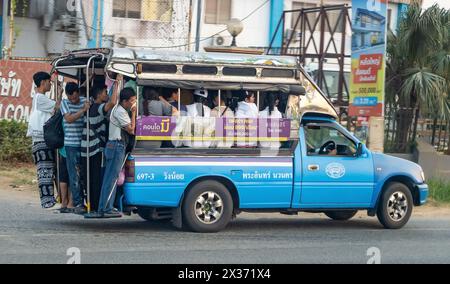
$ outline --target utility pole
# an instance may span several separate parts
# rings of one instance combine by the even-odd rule
[[[197,15],[196,34],[195,52],[199,52],[200,48],[200,38],[201,26],[202,10],[203,2],[202,0],[198,0],[197,3]]]
[[[7,38],[7,34],[8,20],[8,0],[3,0],[2,12],[2,37],[0,40],[2,43],[0,48],[1,50],[0,52],[3,53],[3,48],[6,47]]]
[[[11,1],[10,9],[9,28],[9,45],[7,54],[8,58],[12,56],[12,51],[14,44],[14,12],[16,9],[15,5],[14,4],[13,5],[14,1]],[[6,2],[8,2],[7,0]]]
[[[102,29],[101,28],[101,10],[103,5],[102,4],[102,0],[96,0],[97,2],[97,9],[96,14],[97,12],[96,34],[96,47],[100,47],[100,39]]]

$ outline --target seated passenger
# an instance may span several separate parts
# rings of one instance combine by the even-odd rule
[[[250,118],[257,119],[259,115],[258,106],[255,104],[256,98],[255,94],[247,91],[242,90],[240,95],[238,104],[235,115],[236,118]],[[248,138],[258,138],[255,136],[251,137],[250,133],[247,133],[246,137],[245,137],[247,141],[238,141],[237,144],[238,147],[256,147],[258,142],[250,142]]]
[[[224,100],[224,96],[221,96],[220,101],[219,103],[219,96],[218,92],[212,95],[212,101],[215,107],[211,112],[211,117],[218,118],[234,118],[234,113],[229,106],[227,106]],[[213,142],[212,147],[225,148],[231,148],[234,144],[234,135],[230,137],[227,137],[226,132],[222,132],[224,133],[216,133],[216,136],[225,137],[222,141]]]
[[[208,97],[208,91],[206,90],[195,90],[194,95],[194,103],[190,105],[186,106],[187,111],[187,115],[190,117],[211,117],[211,109],[205,105]]]
[[[220,99],[220,104],[219,101],[219,97],[218,93],[212,95],[212,100],[215,107],[215,108],[211,110],[211,117],[219,118],[220,117],[233,118],[234,114],[230,107],[226,105],[223,95]]]
[[[179,112],[161,97],[157,90],[151,87],[144,87],[143,92],[143,112],[144,116],[154,116],[158,117],[175,115]],[[145,144],[150,148],[162,148],[162,141],[149,141]]]
[[[190,137],[184,141],[184,145],[188,147],[199,148],[206,148],[211,146],[211,140],[202,140],[206,137],[211,137],[214,131],[213,127],[215,120],[211,120],[211,109],[205,105],[208,97],[208,90],[196,90],[194,93],[194,103],[190,105],[186,106],[188,119],[184,126],[183,137]]]
[[[264,105],[267,107],[262,111],[259,114],[260,119],[283,119],[282,113],[279,111],[278,107],[280,102],[280,98],[278,94],[274,93],[269,93],[265,96]],[[281,143],[279,142],[260,142],[260,147],[265,148],[275,149],[279,149],[281,147]],[[269,125],[270,121],[268,120],[267,122]],[[274,123],[278,123],[276,120]]]
[[[148,116],[172,116],[172,114],[177,112],[177,110],[161,97],[159,93],[154,88],[148,87],[144,87],[144,115],[147,111]]]
[[[236,111],[236,117],[239,118],[258,118],[259,114],[258,108],[256,104],[255,105],[256,98],[255,94],[251,92],[246,91],[242,91],[239,97],[240,99]]]
[[[180,105],[181,106],[179,110],[179,102],[178,101],[179,97],[178,90],[176,89],[166,89],[163,95],[164,99],[171,105],[179,111],[181,116],[185,116],[187,112],[187,109],[185,105],[181,104]]]

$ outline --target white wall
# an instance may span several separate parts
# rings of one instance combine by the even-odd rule
[[[40,19],[25,18],[15,17],[15,29],[17,33],[15,36],[15,45],[12,54],[13,57],[23,57],[42,58],[61,53],[65,51],[78,48],[78,37],[64,32],[57,32],[53,30],[42,30]],[[9,46],[9,36],[7,36],[6,46]]]
[[[237,37],[237,45],[240,47],[264,47],[269,45],[270,5],[270,1],[268,3],[243,22],[244,28],[243,32]],[[246,17],[264,3],[267,0],[233,0],[231,10],[231,18],[235,18],[242,19]],[[208,37],[222,30],[226,29],[226,25],[220,25],[206,24],[205,21],[204,8],[203,11],[200,37],[203,39]],[[191,41],[195,43],[197,15],[197,0],[194,0],[192,20],[192,26]],[[225,38],[225,44],[230,46],[232,38],[228,32],[224,31],[220,35]],[[213,45],[213,40],[211,39],[201,41],[200,51],[203,51],[203,47]],[[195,45],[191,45],[191,50],[195,50]],[[205,1],[203,1],[203,5],[205,5]]]
[[[40,22],[38,19],[34,19],[22,18],[17,17],[14,19],[15,23],[15,29],[19,32],[15,40],[15,46],[12,53],[12,56],[17,57],[46,57],[47,55],[46,32],[40,29]],[[9,35],[7,38],[6,46],[9,46]]]
[[[396,32],[398,23],[398,4],[389,3],[388,8],[388,9],[392,10],[391,15],[391,22],[389,27],[391,31]]]

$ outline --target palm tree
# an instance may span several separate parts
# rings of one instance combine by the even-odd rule
[[[397,35],[390,33],[388,37],[387,54],[387,67],[386,105],[395,107],[399,109],[396,119],[398,131],[394,142],[397,146],[397,151],[406,152],[409,142],[415,141],[419,113],[429,113],[440,116],[448,114],[448,107],[450,54],[449,50],[450,15],[449,11],[440,8],[436,5],[424,11],[417,3],[411,5],[401,22]],[[413,126],[412,137],[409,136],[411,125]]]

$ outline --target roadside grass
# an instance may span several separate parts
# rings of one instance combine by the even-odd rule
[[[427,182],[429,186],[430,192],[430,199],[433,201],[438,204],[450,204],[450,182],[448,181],[442,180],[444,179],[433,178]]]
[[[36,172],[33,164],[22,164],[8,165],[3,162],[0,166],[0,179],[2,180],[1,185],[8,186],[12,188],[18,188],[27,187],[35,185],[37,181]]]

